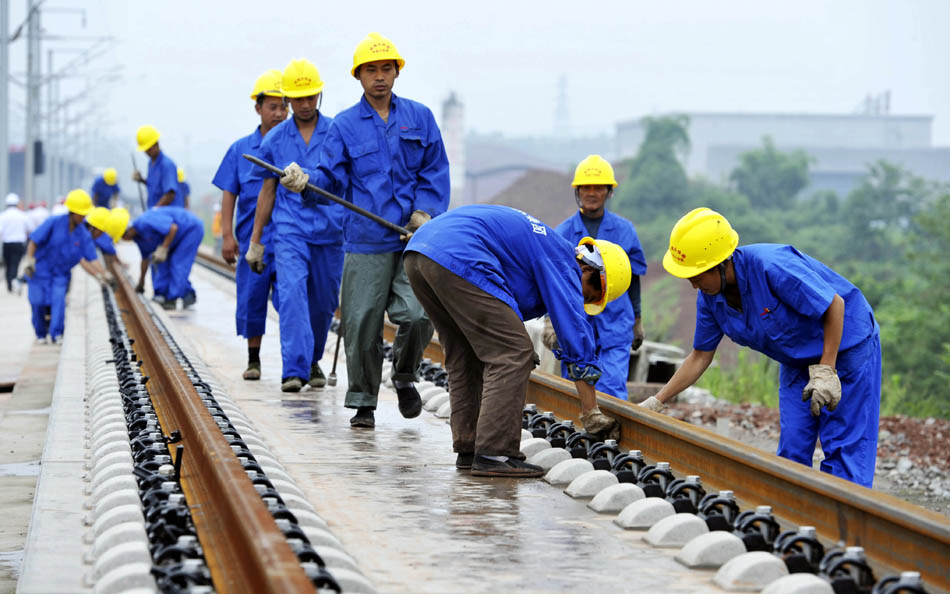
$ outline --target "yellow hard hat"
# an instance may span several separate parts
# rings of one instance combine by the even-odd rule
[[[381,60],[395,60],[400,70],[404,69],[405,62],[398,52],[393,43],[387,38],[376,32],[372,32],[358,44],[354,53],[353,66],[351,70],[351,75],[355,76],[356,69],[361,65],[370,62]]]
[[[107,168],[103,173],[103,179],[107,185],[115,186],[117,182],[117,173],[116,169],[112,168]]]
[[[632,272],[629,257],[620,246],[609,241],[584,237],[579,242],[575,250],[577,259],[600,270],[603,291],[601,301],[594,303],[585,303],[584,307],[587,314],[592,315],[600,314],[608,303],[626,293],[630,285]]]
[[[724,216],[708,208],[703,207],[692,210],[680,219],[674,226],[671,232],[669,249],[663,259],[663,265],[667,272],[678,278],[691,278],[714,267],[728,258],[734,251],[738,244],[738,236]]]
[[[592,154],[580,162],[576,169],[572,183],[573,188],[584,185],[609,185],[615,187],[617,186],[612,166],[600,155]]]
[[[180,167],[178,167],[177,170],[177,178],[179,183],[184,182],[186,178],[184,170]]]
[[[256,101],[260,95],[276,97],[282,97],[281,86],[283,76],[280,70],[272,69],[263,73],[256,79],[250,98]]]
[[[119,207],[111,209],[109,215],[106,232],[113,240],[115,244],[122,238],[128,225],[130,218],[129,211],[124,208]]]
[[[150,125],[143,125],[136,131],[136,139],[139,151],[146,151],[156,144],[160,137],[160,134],[156,128]]]
[[[86,222],[93,227],[103,232],[108,232],[108,223],[110,216],[110,212],[108,208],[102,207],[94,207],[86,217]]]
[[[315,65],[306,59],[293,59],[283,71],[280,89],[283,95],[292,98],[308,97],[321,93],[323,88],[324,84]]]
[[[84,189],[74,189],[68,193],[65,199],[64,204],[69,212],[85,216],[93,209],[93,204],[90,196]]]

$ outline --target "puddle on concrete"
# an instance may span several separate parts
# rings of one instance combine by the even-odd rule
[[[18,462],[14,463],[0,464],[0,476],[38,476],[40,472],[40,461],[31,461],[29,462]]]
[[[24,558],[24,549],[18,549],[20,550],[6,551],[0,551],[0,569],[9,571],[14,579],[18,579],[21,571]]]
[[[7,412],[7,414],[12,415],[49,415],[52,407],[44,407],[46,408],[38,409],[16,410]]]

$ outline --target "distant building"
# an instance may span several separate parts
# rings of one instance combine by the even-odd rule
[[[442,115],[441,130],[450,167],[451,199],[450,207],[454,207],[465,203],[466,161],[464,119],[464,106],[453,91],[442,105]]]
[[[695,112],[685,114],[690,118],[689,131],[691,146],[684,165],[689,175],[701,175],[715,182],[724,182],[737,164],[739,155],[746,151],[761,147],[763,136],[770,136],[778,149],[786,151],[800,149],[812,156],[810,191],[830,189],[843,193],[849,192],[867,171],[867,165],[881,159],[899,164],[918,175],[932,179],[950,181],[950,147],[933,147],[932,142],[932,116],[905,116],[881,114],[765,114]],[[638,119],[621,122],[616,125],[616,156],[623,158],[635,156],[644,137],[644,130]]]

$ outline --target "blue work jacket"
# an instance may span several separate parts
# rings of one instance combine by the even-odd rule
[[[187,182],[179,182],[179,188],[176,192],[175,197],[171,206],[178,206],[185,207],[186,198],[190,196],[190,184]]]
[[[136,234],[133,239],[137,245],[143,259],[149,258],[154,251],[164,240],[170,231],[173,223],[179,227],[169,247],[169,252],[173,251],[187,231],[193,228],[203,228],[203,223],[198,217],[181,207],[168,206],[148,210],[132,222],[132,227],[136,229]]]
[[[84,223],[77,224],[71,233],[69,229],[69,214],[48,217],[37,229],[30,234],[29,239],[36,244],[35,258],[36,259],[34,278],[47,278],[69,274],[72,268],[82,260],[92,261],[97,259],[97,255],[91,234]]]
[[[116,255],[116,251],[114,242],[108,234],[104,233],[93,239],[94,244],[106,255]]]
[[[818,362],[822,356],[824,336],[822,318],[836,293],[845,301],[844,325],[839,353],[861,344],[879,330],[871,308],[857,287],[822,263],[800,252],[790,245],[754,244],[737,248],[731,257],[741,298],[741,311],[731,308],[722,293],[712,296],[698,292],[694,349],[706,351],[715,350],[724,334],[738,344],[752,348],[785,365],[801,368]],[[848,368],[852,363],[839,357],[838,368]]]
[[[603,312],[595,316],[588,316],[588,320],[593,327],[598,344],[603,347],[631,345],[633,341],[633,327],[635,320],[635,314],[629,298],[625,295],[608,303]],[[606,210],[595,238],[610,241],[620,246],[627,254],[630,260],[632,275],[641,276],[646,273],[647,267],[645,257],[635,229],[632,223],[624,218]],[[555,230],[575,246],[583,238],[589,235],[579,212],[567,219]]]
[[[252,133],[235,141],[228,149],[212,181],[213,185],[236,196],[234,236],[242,249],[249,244],[256,212],[257,201],[263,181],[261,174],[263,170],[242,157],[243,154],[248,154],[261,158],[261,145],[263,140],[259,125]],[[274,226],[269,222],[262,231],[261,243],[266,246],[271,246]]]
[[[181,206],[183,202],[177,178],[177,165],[161,151],[155,160],[150,160],[146,179],[147,193],[147,208],[153,208],[163,196],[170,191],[175,191],[175,197],[172,204],[167,206]]]
[[[562,353],[560,358],[565,364],[574,363],[583,366],[598,366],[597,351],[591,327],[587,322],[581,283],[581,274],[572,245],[552,229],[527,213],[506,206],[490,205],[470,205],[454,209],[421,226],[409,241],[406,250],[421,253],[457,275],[507,304],[524,320],[536,318],[548,313],[558,337]]]
[[[324,143],[317,170],[307,170],[314,184],[397,225],[406,226],[413,211],[422,210],[434,217],[445,212],[450,200],[449,166],[440,132],[432,112],[422,104],[392,95],[388,122],[384,122],[363,96],[359,103],[337,114]],[[386,253],[402,251],[405,246],[396,232],[385,228],[348,209],[344,217],[344,251],[354,253]]]
[[[272,216],[277,232],[284,236],[294,236],[316,245],[330,245],[343,243],[342,225],[343,207],[335,203],[319,203],[311,199],[305,204],[301,194],[290,192],[278,182]],[[262,159],[282,169],[294,162],[303,168],[314,167],[319,162],[321,149],[331,128],[333,119],[321,113],[308,145],[304,141],[292,116],[270,130],[259,147]],[[255,173],[263,179],[281,177],[255,165]]]
[[[107,184],[102,176],[98,176],[94,182],[90,192],[95,206],[104,207],[108,208],[111,200],[114,195],[118,194],[120,190],[118,184],[114,185]]]

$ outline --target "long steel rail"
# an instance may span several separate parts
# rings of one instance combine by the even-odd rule
[[[648,460],[669,462],[678,473],[700,475],[708,490],[733,489],[741,506],[771,505],[777,518],[788,524],[814,526],[825,541],[863,547],[878,576],[903,571],[919,571],[930,588],[950,593],[950,521],[947,517],[883,493],[871,490],[748,446],[710,431],[642,408],[598,392],[598,406],[621,423],[622,432],[621,447],[641,450]],[[554,412],[557,417],[579,421],[580,402],[572,382],[543,372],[533,372],[527,395],[527,402],[537,404],[539,409]],[[442,349],[436,338],[427,348],[424,356],[435,362],[443,363]],[[207,254],[201,254],[208,267],[227,268],[223,261]],[[387,341],[395,340],[395,327],[387,324],[383,332]]]
[[[293,551],[214,420],[152,319],[151,315],[122,272],[115,265],[112,270],[118,280],[116,299],[137,355],[143,361],[142,370],[149,378],[147,387],[164,432],[179,431],[182,437],[181,484],[217,591],[223,593],[314,593],[314,588]]]

